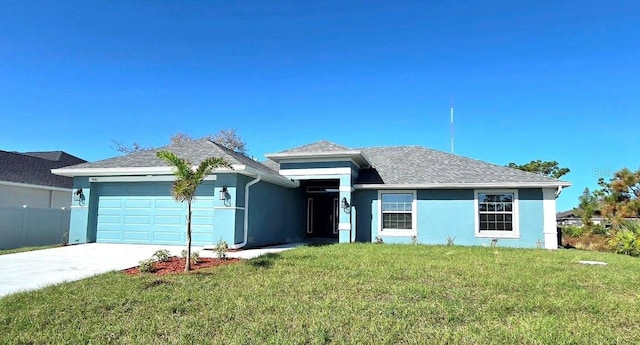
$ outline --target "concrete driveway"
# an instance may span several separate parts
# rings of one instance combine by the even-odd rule
[[[115,270],[121,270],[138,265],[139,261],[150,258],[157,249],[168,249],[174,255],[178,256],[185,246],[147,245],[91,243],[4,255],[0,255],[0,297],[25,290],[31,290],[58,283],[78,280],[99,274]],[[249,259],[266,253],[277,252],[293,248],[300,244],[289,244],[259,249],[252,249],[229,253],[230,257]],[[198,247],[192,247],[192,250],[199,250],[202,257],[213,257],[215,253]]]

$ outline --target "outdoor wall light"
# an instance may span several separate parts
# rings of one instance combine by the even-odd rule
[[[344,212],[346,213],[350,213],[350,205],[345,196],[344,198],[343,196],[341,204]]]
[[[85,196],[84,196],[82,188],[78,188],[74,194],[74,201],[78,201],[79,206],[80,205],[84,205],[85,201]]]
[[[219,199],[221,200],[225,200],[225,201],[229,199],[228,194],[228,190],[227,186],[223,186],[219,194]]]

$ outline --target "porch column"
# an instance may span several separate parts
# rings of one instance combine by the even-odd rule
[[[345,175],[340,177],[338,206],[339,210],[339,222],[338,226],[339,232],[339,243],[351,243],[351,234],[352,230],[351,221],[351,216],[350,212],[351,208],[351,194],[352,186],[351,184],[352,180],[351,175]],[[344,199],[348,203],[349,207],[345,208],[343,202]]]
[[[557,233],[556,212],[556,190],[552,189],[543,189],[543,227],[544,245],[545,249],[556,250],[558,247]]]

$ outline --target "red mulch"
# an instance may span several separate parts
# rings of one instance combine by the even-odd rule
[[[179,257],[173,256],[166,262],[158,262],[154,263],[154,271],[150,274],[160,275],[184,273],[185,263],[185,259]],[[191,265],[191,270],[194,271],[204,268],[225,265],[239,262],[242,259],[232,258],[225,259],[209,258],[199,258],[198,262]],[[123,270],[124,273],[130,275],[138,275],[140,272],[138,267],[134,267]]]

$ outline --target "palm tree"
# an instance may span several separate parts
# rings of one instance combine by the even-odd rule
[[[185,271],[191,271],[191,252],[192,232],[191,228],[192,210],[192,202],[195,197],[196,190],[202,183],[204,179],[213,169],[222,167],[231,168],[228,162],[222,158],[216,157],[208,158],[201,162],[195,170],[192,167],[190,162],[169,151],[163,150],[156,153],[157,157],[165,161],[174,168],[174,174],[176,178],[172,186],[172,195],[175,200],[181,202],[187,202],[188,207],[187,220],[187,255],[185,267]]]

